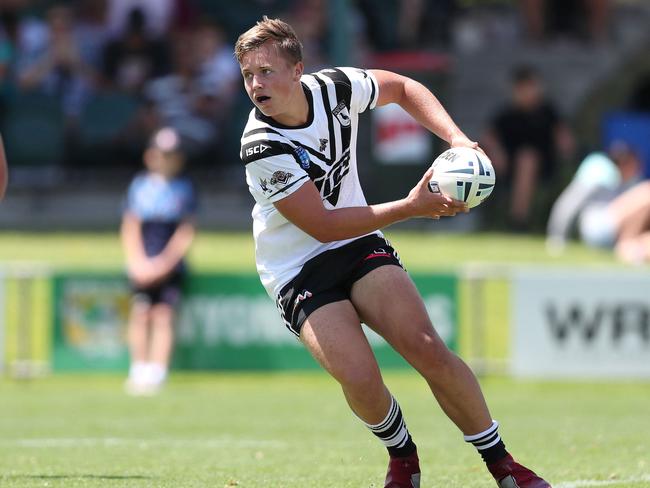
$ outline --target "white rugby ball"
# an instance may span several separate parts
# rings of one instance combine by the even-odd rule
[[[492,193],[495,183],[495,171],[489,158],[484,154],[476,150],[465,147],[454,147],[440,154],[432,164],[433,174],[429,183],[430,190],[435,193],[440,192],[449,197],[465,202],[469,208],[476,207]]]

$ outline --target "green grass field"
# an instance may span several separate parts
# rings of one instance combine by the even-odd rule
[[[288,374],[219,374],[173,375],[167,389],[156,398],[131,398],[122,393],[122,378],[111,376],[58,376],[30,382],[0,382],[0,487],[114,487],[368,488],[381,487],[386,465],[385,449],[349,412],[336,384],[322,373]],[[650,419],[650,385],[637,383],[533,383],[491,378],[482,382],[494,415],[502,424],[502,435],[514,454],[550,479],[555,488],[602,487],[637,488],[650,486]],[[386,382],[399,399],[419,449],[423,468],[423,487],[494,487],[475,450],[464,443],[459,433],[435,405],[422,380],[412,373],[387,373]]]
[[[174,373],[166,389],[155,398],[130,398],[122,392],[122,375],[58,375],[23,382],[0,377],[0,487],[106,487],[381,488],[386,466],[386,452],[348,410],[337,385],[323,373],[242,374],[218,372],[197,374]],[[526,382],[489,376],[481,380],[494,417],[502,423],[501,433],[512,452],[552,481],[554,488],[608,487],[619,488],[650,487],[650,382]],[[388,232],[408,268],[414,271],[461,270],[469,264],[504,267],[514,265],[619,267],[610,254],[572,245],[563,256],[547,256],[541,237],[452,235]],[[386,382],[400,402],[419,449],[423,467],[423,487],[495,487],[477,455],[437,407],[421,378],[410,372],[386,372]],[[120,270],[123,257],[116,234],[58,234],[0,233],[0,264],[13,268],[39,264],[47,269]],[[222,234],[201,232],[191,255],[191,264],[196,271],[254,271],[252,238],[247,234]],[[487,348],[495,358],[507,355],[507,285],[497,278],[488,284],[489,334]],[[461,310],[461,323],[467,320],[467,311]],[[460,293],[473,293],[466,286]]]
[[[457,235],[445,233],[430,233],[387,231],[387,235],[398,250],[407,267],[415,271],[443,269],[454,269],[470,263],[508,264],[583,265],[611,265],[615,263],[609,252],[590,249],[578,244],[570,244],[565,253],[559,256],[551,256],[546,252],[543,239],[539,237],[490,234]],[[0,264],[39,263],[47,267],[73,269],[122,269],[123,258],[118,235],[113,233],[36,233],[13,232],[0,234]],[[232,233],[200,232],[190,255],[190,262],[197,271],[254,271],[254,246],[251,233]]]

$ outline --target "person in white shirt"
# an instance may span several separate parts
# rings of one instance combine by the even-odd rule
[[[549,484],[512,459],[500,438],[475,376],[462,360],[449,351],[432,326],[421,297],[392,247],[378,230],[395,222],[416,217],[437,218],[467,211],[465,204],[429,190],[430,169],[404,199],[375,205],[367,205],[357,176],[356,151],[358,117],[361,112],[390,103],[398,103],[425,127],[453,146],[479,148],[455,124],[434,95],[420,83],[392,72],[349,68],[326,69],[312,74],[304,74],[301,45],[290,25],[280,20],[265,18],[239,37],[235,49],[247,92],[254,105],[242,136],[241,157],[246,166],[247,184],[256,202],[253,212],[257,267],[264,287],[276,302],[288,329],[295,334],[321,365],[339,382],[350,408],[387,447],[390,458],[385,484],[387,488],[420,487],[420,469],[417,451],[398,404],[385,385],[374,356],[361,326],[362,321],[378,333],[425,378],[441,408],[480,452],[500,487],[549,488]]]

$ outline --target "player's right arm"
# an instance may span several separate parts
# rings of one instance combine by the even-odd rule
[[[0,201],[2,200],[5,194],[8,182],[8,168],[5,154],[4,147],[1,135],[0,136]]]
[[[316,186],[310,181],[305,182],[301,187],[290,195],[273,203],[279,212],[289,221],[320,242],[328,242],[358,237],[380,229],[397,222],[417,217],[426,217],[436,219],[442,216],[451,216],[467,210],[465,204],[438,193],[429,192],[428,183],[432,175],[431,168],[405,198],[390,202],[368,206],[327,209],[324,205]]]

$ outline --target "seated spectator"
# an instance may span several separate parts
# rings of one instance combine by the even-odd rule
[[[565,36],[571,38],[584,38],[594,42],[606,41],[609,36],[610,22],[611,0],[521,0],[519,4],[524,22],[524,26],[527,37],[535,41],[541,41],[558,36]]]
[[[109,39],[109,33],[106,23],[106,0],[77,0],[76,5],[76,16],[74,30],[81,57],[86,64],[90,66],[99,75],[102,70],[102,61],[103,51]]]
[[[79,46],[74,35],[73,15],[69,8],[62,6],[54,6],[47,11],[48,40],[41,52],[30,60],[23,60],[18,73],[18,80],[20,88],[24,90],[39,90],[54,96],[61,97],[64,112],[70,124],[74,124],[88,98],[92,93],[95,74],[90,66],[86,65],[82,59]]]
[[[222,114],[227,113],[230,105],[234,100],[239,92],[241,75],[239,67],[233,55],[234,46],[230,45],[226,40],[225,33],[217,23],[205,21],[196,26],[191,40],[194,52],[197,57],[197,77],[203,90],[207,90],[218,102],[221,107]]]
[[[633,87],[631,96],[628,104],[630,109],[634,111],[646,112],[650,113],[650,71],[643,74],[637,81]]]
[[[149,134],[156,128],[163,125],[174,128],[180,136],[189,164],[208,162],[213,163],[218,156],[222,139],[222,123],[228,119],[239,89],[240,77],[239,67],[232,54],[234,48],[227,44],[220,28],[212,22],[206,21],[201,23],[191,31],[179,32],[173,45],[174,68],[171,73],[148,82],[143,90],[144,104],[129,129],[129,137],[133,134]]]
[[[568,127],[563,121],[552,103],[545,98],[542,83],[536,71],[529,66],[522,66],[515,69],[512,76],[511,101],[498,111],[492,120],[488,130],[482,139],[482,146],[492,161],[499,181],[492,199],[495,204],[506,205],[509,229],[517,231],[530,229],[531,210],[534,199],[540,197],[539,190],[544,189],[557,175],[558,158],[570,159],[574,149],[573,137]]]
[[[292,6],[285,15],[289,23],[294,26],[297,35],[301,40],[303,48],[303,57],[309,61],[305,68],[306,73],[317,71],[329,64],[328,61],[328,7],[326,2],[322,0],[297,0]]]
[[[617,238],[615,246],[615,252],[619,259],[630,264],[650,263],[650,180],[644,180],[614,200],[607,208],[607,212],[611,219],[617,232]]]
[[[146,37],[152,39],[159,39],[167,35],[170,30],[176,11],[176,4],[186,3],[182,0],[106,0],[107,4],[107,25],[111,36],[115,38],[123,37],[127,33],[131,27],[132,20],[131,18],[133,10],[137,9],[142,13],[143,17],[147,19],[143,26]]]
[[[123,36],[108,43],[105,49],[103,59],[103,72],[105,79],[109,86],[134,94],[139,94],[148,80],[168,74],[170,70],[169,50],[166,41],[149,38],[146,32],[146,18],[142,10],[135,8],[130,12],[127,27]]]
[[[642,166],[636,152],[625,143],[618,141],[613,144],[607,153],[597,152],[588,155],[581,163],[573,179],[554,204],[550,216],[547,229],[547,247],[550,252],[558,252],[563,249],[571,233],[576,227],[582,241],[588,246],[610,248],[631,237],[638,235],[645,226],[644,207],[650,212],[650,198],[648,183],[640,183]]]
[[[7,10],[1,10],[0,13],[0,127],[1,129],[6,109],[6,104],[10,97],[13,86],[13,76],[12,72],[16,48],[15,47],[17,34],[17,25],[18,19],[15,11]]]
[[[5,194],[8,184],[8,168],[2,138],[0,134],[0,202],[4,198]]]

